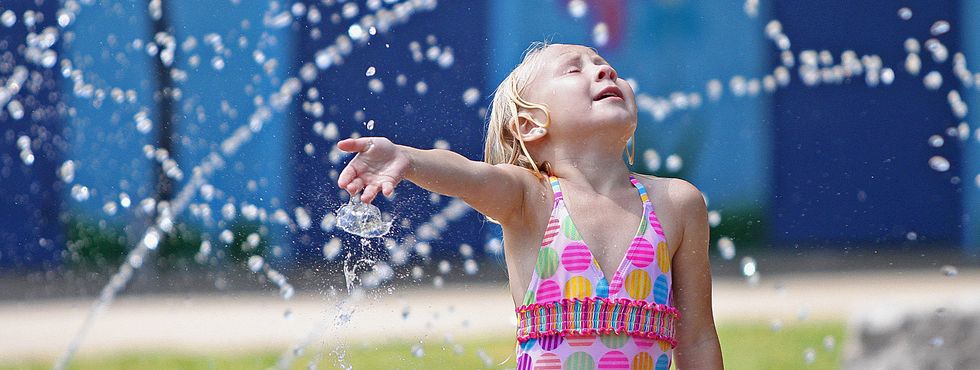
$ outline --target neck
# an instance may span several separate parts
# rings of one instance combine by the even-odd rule
[[[614,153],[610,152],[598,153],[588,150],[573,150],[565,151],[557,150],[550,159],[554,175],[562,179],[576,187],[586,188],[601,194],[609,194],[617,189],[628,187],[628,183],[624,181],[630,174],[629,170],[622,158],[622,153]]]

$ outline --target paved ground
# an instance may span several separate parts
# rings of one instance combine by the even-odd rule
[[[378,341],[387,338],[403,338],[442,341],[447,333],[457,339],[510,334],[514,329],[513,304],[504,284],[463,286],[448,284],[442,289],[396,289],[395,293],[363,298],[350,307],[338,307],[339,298],[322,295],[303,295],[301,291],[289,301],[284,301],[273,292],[217,295],[164,295],[122,296],[95,322],[79,350],[80,355],[125,350],[234,351],[256,349],[285,350],[308,339],[319,343],[343,340],[349,343]],[[788,324],[797,320],[848,319],[870,314],[884,321],[909,310],[930,310],[940,307],[952,308],[966,306],[975,310],[980,308],[980,268],[961,269],[955,277],[944,276],[938,269],[833,273],[807,273],[764,276],[754,288],[741,279],[716,279],[714,287],[714,311],[718,323],[748,320],[781,321]],[[0,359],[31,357],[54,358],[63,351],[80,326],[92,303],[89,299],[0,301]],[[346,312],[352,306],[349,323],[337,319],[338,313]]]

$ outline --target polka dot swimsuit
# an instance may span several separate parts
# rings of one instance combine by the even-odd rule
[[[639,192],[645,215],[625,255],[610,280],[605,277],[592,253],[573,223],[565,203],[557,178],[550,178],[554,194],[553,210],[546,229],[529,286],[522,305],[517,307],[518,321],[516,357],[518,370],[547,369],[669,369],[673,348],[676,344],[674,337],[675,321],[680,317],[673,303],[670,272],[671,264],[665,236],[645,188],[631,175],[630,180]]]

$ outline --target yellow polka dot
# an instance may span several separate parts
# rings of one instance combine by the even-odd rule
[[[650,293],[652,288],[651,280],[649,274],[643,270],[634,270],[629,274],[625,280],[625,287],[628,293],[633,299],[642,300],[646,299]]]
[[[631,365],[631,370],[653,370],[653,360],[649,353],[645,352],[641,352],[633,357]]]
[[[670,344],[669,342],[660,340],[661,341],[657,341],[657,343],[659,347],[663,352],[668,352],[666,351],[670,350]]]
[[[592,289],[591,282],[583,276],[577,276],[568,280],[565,285],[564,294],[565,298],[584,298],[592,295]]]
[[[657,245],[656,253],[658,265],[663,272],[665,273],[669,272],[671,261],[668,248],[666,242],[660,241]]]

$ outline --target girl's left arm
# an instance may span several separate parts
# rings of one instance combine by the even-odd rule
[[[721,350],[713,318],[711,294],[711,274],[708,256],[709,231],[706,205],[700,191],[693,185],[683,180],[674,180],[681,184],[670,192],[676,194],[676,212],[683,220],[682,242],[672,259],[674,299],[681,316],[676,332],[678,344],[674,352],[677,369],[723,369],[723,364]]]

